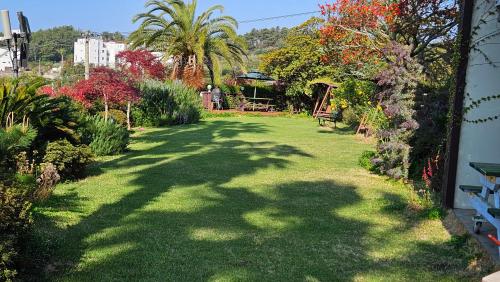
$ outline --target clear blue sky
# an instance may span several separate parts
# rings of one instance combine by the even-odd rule
[[[14,12],[22,11],[28,16],[32,30],[44,29],[62,25],[71,25],[77,28],[99,32],[106,31],[113,31],[128,32],[134,30],[135,25],[130,21],[134,15],[145,10],[144,6],[145,0],[0,0],[0,9],[10,9],[13,28],[17,26],[17,20]],[[238,20],[247,20],[307,12],[319,10],[318,5],[326,0],[199,0],[198,9],[203,10],[212,5],[221,4],[225,6],[225,13],[234,17]],[[274,26],[288,27],[295,26],[308,19],[311,16],[299,16],[297,17],[252,23],[240,24],[239,33],[245,33],[253,28],[276,27]]]

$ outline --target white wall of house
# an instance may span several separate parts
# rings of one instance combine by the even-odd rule
[[[500,31],[499,12],[495,5],[495,1],[477,0],[475,5],[472,26],[477,26],[481,19],[486,21],[472,38],[472,44],[485,40],[476,46],[485,53],[492,62],[497,62],[498,68],[491,65],[481,53],[476,51],[471,51],[468,66],[466,81],[466,91],[474,101],[483,97],[500,94]],[[469,162],[500,163],[500,119],[493,121],[478,124],[463,122],[461,132],[456,183],[455,208],[469,208],[467,197],[463,192],[458,189],[458,185],[479,185],[479,174],[469,166]],[[478,108],[473,110],[464,117],[470,120],[474,120],[500,114],[500,100],[485,102]],[[470,105],[470,101],[467,97],[464,102],[466,106]],[[489,11],[495,12],[490,16]]]

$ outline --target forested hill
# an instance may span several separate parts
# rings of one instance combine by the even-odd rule
[[[250,32],[243,35],[243,36],[247,42],[249,49],[250,54],[261,54],[282,47],[285,38],[289,30],[286,28],[274,27],[276,28],[254,29]]]
[[[56,62],[60,60],[61,56],[68,57],[72,57],[74,42],[81,37],[82,31],[78,30],[71,26],[62,26],[38,31],[32,33],[32,40],[30,46],[30,61],[36,61],[40,59],[45,62]],[[118,41],[120,42],[125,40],[124,36],[118,32],[111,33],[109,32],[103,32],[101,35],[105,41]]]

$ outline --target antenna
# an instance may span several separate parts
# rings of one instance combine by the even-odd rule
[[[28,68],[28,60],[29,44],[31,40],[31,31],[27,17],[24,16],[22,12],[18,12],[17,14],[19,22],[20,33],[13,33],[11,29],[10,15],[8,10],[0,10],[0,17],[2,22],[3,28],[4,37],[0,39],[6,41],[6,43],[9,53],[12,52],[12,67],[15,77],[18,77],[20,67],[24,68]]]
[[[10,20],[9,11],[7,10],[1,10],[0,12],[0,16],[2,21],[3,29],[3,39],[6,40],[11,40],[13,37],[11,28],[11,24]]]
[[[22,12],[17,12],[19,23],[21,35],[24,36],[24,37],[28,43],[31,41],[31,31],[28,18],[22,14],[24,13]]]
[[[17,12],[19,23],[21,35],[20,46],[20,67],[27,68],[28,66],[28,60],[29,44],[31,40],[31,31],[27,17],[24,16],[22,12]]]

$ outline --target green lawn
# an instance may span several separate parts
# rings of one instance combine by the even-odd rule
[[[437,280],[458,280],[464,278],[467,263],[460,251],[450,244],[450,236],[439,221],[411,215],[404,209],[410,194],[409,189],[369,173],[357,165],[359,154],[371,147],[344,129],[329,131],[319,129],[313,121],[304,119],[243,117],[207,120],[197,125],[149,130],[134,135],[130,153],[105,160],[92,169],[92,176],[78,182],[58,186],[53,198],[42,207],[38,207],[36,232],[47,244],[56,247],[48,268],[51,280],[66,281],[318,281],[345,280],[366,281]]]

